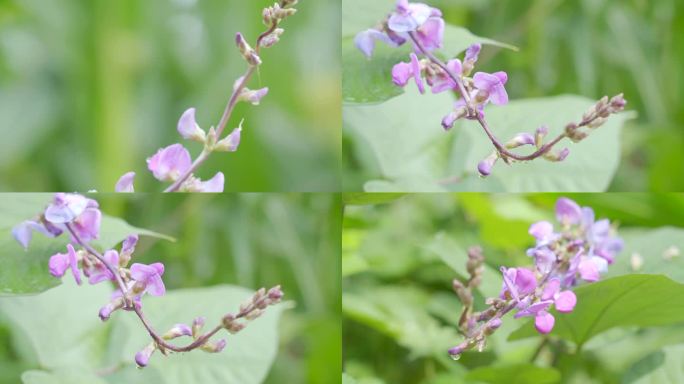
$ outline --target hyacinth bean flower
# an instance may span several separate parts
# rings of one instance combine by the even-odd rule
[[[50,257],[49,262],[49,270],[52,275],[56,277],[62,277],[65,273],[67,269],[71,269],[74,278],[77,284],[81,285],[81,273],[78,264],[78,257],[74,248],[71,244],[67,244],[67,253],[57,253]]]
[[[147,293],[153,296],[161,296],[165,294],[165,287],[161,277],[164,272],[164,265],[161,263],[155,263],[148,265],[137,263],[133,263],[130,269],[131,277],[136,283],[136,288],[133,289],[142,293]]]

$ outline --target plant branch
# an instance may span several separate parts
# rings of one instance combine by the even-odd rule
[[[457,85],[458,91],[465,101],[469,117],[473,117],[477,120],[496,149],[503,158],[508,158],[520,161],[526,161],[533,160],[546,154],[559,142],[567,136],[565,131],[552,140],[539,148],[534,153],[527,155],[519,155],[509,151],[493,133],[484,117],[476,111],[472,104],[472,100],[465,87],[461,78],[448,68],[446,64],[430,52],[428,52],[416,37],[414,32],[409,32],[409,36],[415,45],[421,52],[425,56],[432,62],[441,68]],[[587,121],[579,126],[588,125],[591,121]]]

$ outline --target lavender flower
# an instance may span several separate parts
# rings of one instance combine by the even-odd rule
[[[115,188],[115,192],[126,193],[134,193],[134,184],[133,186],[135,176],[135,172],[128,172],[121,176],[121,178],[117,182]]]
[[[135,263],[130,268],[131,277],[136,283],[134,290],[140,293],[144,293],[146,292],[153,296],[161,296],[165,294],[165,287],[161,278],[164,272],[164,265],[161,263],[154,263],[150,265]]]
[[[568,148],[552,152],[553,147],[565,138],[578,142],[585,139],[591,131],[603,125],[610,115],[622,111],[626,104],[622,93],[610,99],[604,97],[585,113],[581,122],[568,124],[564,132],[548,143],[544,142],[548,129],[538,129],[535,134],[523,133],[503,144],[495,135],[485,119],[485,106],[491,103],[495,105],[506,105],[509,99],[505,86],[508,81],[508,74],[502,70],[494,73],[477,72],[471,77],[482,48],[481,44],[474,44],[467,48],[462,62],[456,58],[449,58],[445,63],[432,52],[442,47],[445,24],[440,10],[421,3],[413,3],[406,0],[397,0],[395,9],[375,28],[359,32],[354,39],[355,46],[369,59],[372,55],[376,41],[381,41],[390,46],[399,47],[409,40],[413,45],[414,51],[409,62],[398,62],[392,69],[392,83],[403,88],[413,76],[421,93],[424,93],[423,79],[431,87],[434,94],[453,90],[460,98],[455,102],[453,110],[442,118],[441,125],[446,130],[450,130],[459,119],[478,121],[496,151],[496,156],[490,156],[478,164],[478,172],[483,178],[489,175],[496,160],[500,158],[507,164],[542,158],[551,162],[562,162],[569,154]],[[536,148],[532,154],[520,155],[510,150],[533,144]]]
[[[180,144],[174,144],[161,149],[153,156],[147,159],[148,169],[153,173],[154,177],[161,181],[175,181],[190,168],[192,161],[189,152]]]
[[[561,198],[556,203],[556,215],[561,227],[556,231],[552,223],[545,221],[533,223],[528,232],[535,238],[535,246],[526,251],[532,259],[535,268],[501,268],[503,280],[502,288],[498,297],[488,299],[486,303],[490,306],[481,312],[473,312],[472,282],[481,281],[481,274],[469,267],[471,278],[467,286],[458,280],[454,280],[454,288],[459,298],[464,304],[463,314],[459,324],[466,339],[448,352],[452,355],[457,356],[464,351],[475,347],[479,350],[483,349],[486,342],[486,337],[496,330],[502,317],[510,311],[516,311],[514,318],[527,317],[534,317],[535,328],[543,335],[551,332],[555,324],[555,317],[549,312],[553,306],[559,314],[572,312],[577,304],[577,298],[571,289],[582,281],[591,282],[597,281],[623,247],[622,240],[616,236],[607,219],[595,221],[593,209],[586,207],[581,207],[571,199]]]
[[[79,286],[81,283],[81,273],[78,264],[78,257],[75,250],[71,244],[67,244],[67,253],[63,254],[61,253],[57,253],[50,257],[49,262],[49,270],[52,275],[56,277],[62,277],[65,273],[67,269],[71,269],[74,278]]]

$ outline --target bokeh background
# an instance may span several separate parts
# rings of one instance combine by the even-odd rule
[[[440,384],[472,382],[463,378],[469,370],[497,365],[533,363],[539,366],[555,366],[563,376],[562,383],[620,383],[625,373],[640,359],[665,345],[684,342],[681,325],[646,329],[627,328],[599,337],[580,356],[570,352],[532,359],[540,340],[531,339],[512,342],[506,340],[509,334],[525,322],[508,316],[500,330],[491,337],[484,352],[466,353],[457,363],[451,360],[445,351],[462,340],[456,329],[461,305],[450,287],[457,269],[464,272],[464,265],[449,266],[447,260],[458,260],[469,246],[481,245],[492,274],[482,282],[497,291],[502,281],[498,272],[500,266],[529,266],[532,262],[525,252],[535,242],[528,232],[530,224],[539,220],[554,220],[554,205],[560,196],[570,197],[581,205],[593,207],[597,218],[609,218],[620,227],[618,232],[629,245],[653,231],[666,227],[668,232],[681,234],[684,226],[684,194],[634,194],[630,193],[594,194],[445,194],[356,194],[348,197],[344,215],[342,240],[343,338],[344,371],[360,384]],[[647,241],[641,255],[647,266],[640,273],[655,273],[654,267],[680,281],[684,260],[681,254],[669,262],[660,256],[665,246],[676,244],[679,253],[683,244],[676,237],[668,244]],[[625,249],[608,271],[608,276],[626,273],[639,273],[629,268],[631,250]],[[517,377],[483,382],[533,382]]]
[[[263,29],[261,10],[274,0],[53,0],[0,0],[0,177],[0,191],[41,191],[84,190],[112,191],[119,176],[130,170],[137,170],[136,190],[157,192],[162,187],[146,169],[145,159],[162,147],[181,140],[176,131],[177,120],[185,109],[196,106],[198,122],[205,130],[218,122],[236,78],[244,73],[245,65],[234,45],[235,32],[241,31],[252,43]],[[281,24],[286,31],[279,44],[262,52],[263,65],[249,85],[252,89],[267,85],[271,90],[258,108],[241,102],[228,125],[229,129],[245,119],[242,143],[237,153],[214,154],[198,173],[207,179],[220,169],[226,176],[226,191],[329,191],[338,189],[340,146],[339,0],[300,1],[298,14]],[[201,150],[198,143],[187,143],[193,156]]]
[[[536,0],[530,1],[508,0],[438,0],[434,4],[442,9],[448,22],[466,27],[476,34],[500,40],[521,47],[517,53],[487,49],[482,57],[483,71],[506,70],[509,75],[508,91],[513,98],[539,97],[558,94],[572,93],[594,98],[624,92],[629,102],[628,108],[638,112],[638,118],[625,126],[622,135],[622,162],[609,190],[618,191],[684,191],[684,111],[681,105],[684,82],[681,69],[684,63],[684,2],[677,0]]]
[[[340,263],[341,203],[340,197],[328,194],[241,194],[201,195],[101,195],[96,196],[104,213],[123,218],[133,225],[167,234],[176,238],[176,243],[142,236],[136,252],[137,261],[145,264],[159,261],[165,264],[164,282],[168,290],[224,284],[238,285],[252,289],[281,284],[287,300],[295,302],[294,308],[284,311],[278,327],[280,346],[273,366],[265,383],[302,383],[325,384],[339,381],[341,368]],[[18,383],[21,372],[32,368],[19,357],[20,340],[13,339],[6,327],[0,324],[0,383]]]

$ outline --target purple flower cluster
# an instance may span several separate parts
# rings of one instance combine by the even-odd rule
[[[162,277],[164,273],[164,265],[160,263],[147,264],[135,263],[128,267],[138,241],[138,236],[134,234],[129,236],[122,242],[120,251],[110,249],[101,254],[89,243],[99,237],[102,214],[96,201],[77,194],[58,193],[47,207],[36,219],[24,221],[13,228],[12,233],[15,239],[27,250],[34,232],[38,232],[50,237],[56,237],[67,231],[71,236],[65,253],[56,253],[50,257],[48,265],[50,274],[56,277],[62,277],[69,269],[78,285],[82,285],[82,277],[85,276],[90,284],[97,284],[106,281],[114,282],[118,288],[111,296],[110,302],[100,309],[99,316],[103,322],[108,320],[113,312],[121,309],[135,312],[152,338],[152,342],[135,355],[136,365],[141,367],[146,366],[153,352],[160,350],[165,354],[170,351],[185,352],[198,348],[206,352],[216,353],[221,351],[226,345],[225,338],[215,342],[210,341],[211,337],[221,329],[225,329],[232,334],[241,331],[248,322],[259,317],[266,308],[281,301],[283,293],[279,285],[267,291],[263,288],[257,291],[250,300],[241,306],[237,314],[228,313],[214,329],[204,333],[200,332],[204,324],[204,319],[200,317],[196,318],[192,327],[179,323],[163,335],[157,335],[145,320],[142,310],[142,296],[146,293],[153,296],[163,296],[166,290]],[[178,347],[165,341],[188,335],[193,339],[192,343],[184,347]]]
[[[490,103],[496,105],[505,105],[510,101],[505,87],[509,76],[503,71],[493,73],[477,72],[472,75],[482,48],[480,44],[471,45],[466,51],[463,60],[456,58],[443,62],[431,52],[442,47],[445,27],[441,11],[422,3],[411,3],[407,0],[397,0],[395,9],[376,27],[358,33],[354,40],[356,47],[368,58],[372,57],[376,42],[381,42],[393,47],[398,47],[410,41],[414,47],[408,61],[395,64],[392,69],[392,82],[399,87],[405,87],[413,79],[420,93],[424,94],[428,85],[434,94],[449,91],[459,96],[452,109],[441,121],[442,128],[449,131],[459,119],[477,120],[494,146],[494,151],[478,164],[478,174],[483,177],[490,175],[495,164],[500,159],[509,164],[515,161],[529,161],[540,157],[553,162],[564,161],[570,153],[568,147],[556,152],[550,151],[561,139],[568,138],[574,142],[578,142],[586,138],[592,130],[601,126],[610,115],[622,111],[626,102],[621,94],[609,99],[604,97],[584,115],[581,123],[570,123],[556,139],[544,142],[549,129],[543,125],[533,133],[520,133],[505,143],[498,140],[485,120],[485,106]],[[519,155],[509,150],[531,145],[535,150],[531,155]]]
[[[488,309],[478,313],[463,312],[469,316],[460,324],[467,340],[448,351],[453,356],[458,356],[465,350],[475,347],[483,349],[486,336],[494,332],[501,324],[501,317],[511,311],[516,311],[514,318],[533,317],[536,330],[544,335],[551,332],[555,324],[555,317],[549,312],[553,306],[559,314],[572,312],[577,303],[577,298],[571,289],[582,281],[589,282],[599,281],[601,273],[606,271],[608,265],[613,263],[617,254],[623,249],[623,242],[616,234],[608,219],[596,220],[593,210],[588,207],[581,207],[575,202],[566,198],[560,198],[556,204],[556,215],[559,225],[557,229],[549,221],[541,221],[531,225],[529,232],[535,239],[535,246],[526,252],[534,261],[534,268],[501,268],[503,279],[502,288],[498,297],[487,299]],[[453,285],[461,301],[472,306],[472,286],[463,284],[456,280]],[[470,268],[471,276],[475,274]]]

